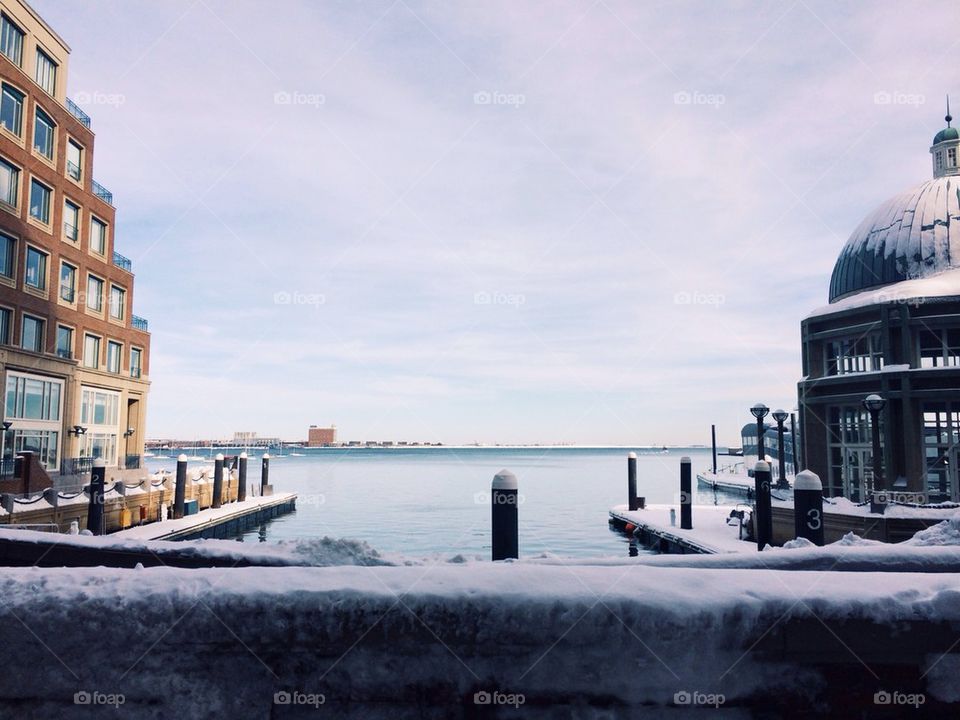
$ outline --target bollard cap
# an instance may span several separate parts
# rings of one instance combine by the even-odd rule
[[[240,459],[247,459],[248,457],[247,453],[244,451],[245,452],[241,452],[239,456]]]
[[[822,483],[818,475],[809,470],[803,470],[797,474],[794,483],[794,490],[811,490],[822,491]]]
[[[98,458],[94,458],[91,465],[95,468],[104,468],[106,465],[104,458],[100,457]]]
[[[634,452],[629,452],[627,458],[628,456],[628,459],[634,460],[637,458],[637,454]]]
[[[270,458],[270,457],[269,453],[263,453],[265,454],[261,457],[265,460],[269,460]]]
[[[509,470],[503,469],[494,476],[491,487],[494,490],[518,490],[518,484],[516,476],[511,472]]]
[[[224,459],[224,455],[221,453],[219,453],[215,456],[215,460],[218,461],[223,461]]]
[[[187,456],[182,453],[178,456],[177,461],[178,463],[183,462],[187,462]]]
[[[692,459],[688,456],[685,456],[681,457],[680,462],[682,464],[692,464]]]
[[[762,460],[757,462],[754,468],[755,472],[770,472],[770,464]]]

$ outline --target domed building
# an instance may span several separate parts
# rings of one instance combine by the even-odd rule
[[[801,324],[804,377],[799,384],[800,420],[805,466],[821,476],[827,496],[844,496],[858,502],[867,500],[871,490],[887,489],[921,494],[927,502],[960,501],[960,236],[960,136],[947,109],[946,128],[937,133],[930,148],[933,178],[883,203],[856,228],[841,251],[831,277],[828,304],[809,315]],[[886,402],[878,414],[883,468],[881,476],[874,479],[871,416],[862,402],[870,394],[878,394]]]

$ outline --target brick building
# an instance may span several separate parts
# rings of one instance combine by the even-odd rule
[[[6,429],[0,433],[5,475],[15,453],[32,450],[54,481],[87,472],[93,457],[103,457],[111,469],[139,468],[143,450],[149,362],[147,322],[133,314],[134,277],[130,261],[115,251],[115,213],[112,194],[94,180],[94,139],[90,118],[65,96],[70,48],[24,0],[0,0],[0,241],[0,371],[6,390],[3,421]]]
[[[336,441],[336,426],[324,427],[319,427],[314,425],[309,427],[308,434],[308,447],[320,447],[333,445]]]

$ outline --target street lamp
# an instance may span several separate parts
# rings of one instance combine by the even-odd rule
[[[784,431],[784,423],[789,416],[787,412],[780,408],[772,413],[773,420],[777,421],[779,474],[777,485],[778,489],[788,489],[789,485],[786,479],[785,462]]]
[[[11,421],[3,421],[2,425],[3,429],[2,437],[0,437],[0,475],[5,475],[6,466],[4,467],[6,459],[6,440],[8,432],[13,424]]]
[[[883,489],[883,472],[880,439],[879,415],[886,405],[886,400],[877,394],[869,394],[862,402],[864,408],[869,412],[871,420],[872,442],[872,461],[874,481],[873,489]]]
[[[750,410],[751,414],[757,419],[757,439],[758,461],[764,461],[765,457],[764,442],[763,443],[764,429],[763,418],[768,414],[769,408],[761,403],[756,403]]]

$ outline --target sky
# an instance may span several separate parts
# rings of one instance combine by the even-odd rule
[[[714,423],[721,443],[737,444],[753,403],[793,409],[800,372],[800,320],[826,302],[830,270],[844,242],[862,218],[885,199],[931,177],[929,143],[944,123],[944,95],[952,90],[960,106],[960,5],[950,0],[911,5],[900,2],[497,2],[161,0],[31,0],[72,48],[68,93],[93,118],[95,178],[115,194],[116,250],[134,261],[134,312],[148,319],[152,336],[147,437],[229,438],[235,430],[305,440],[307,426],[336,424],[340,440],[398,440],[454,443],[708,444]]]

